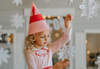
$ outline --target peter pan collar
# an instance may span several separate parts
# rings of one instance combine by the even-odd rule
[[[45,45],[44,47],[39,49],[34,47],[34,50],[46,49],[48,49]]]

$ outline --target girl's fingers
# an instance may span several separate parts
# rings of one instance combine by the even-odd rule
[[[58,62],[61,63],[62,63],[62,59],[61,61]]]
[[[65,62],[67,63],[63,63],[62,66],[63,67],[65,67],[69,65],[69,62]]]
[[[75,18],[71,15],[70,14],[69,19],[70,21],[74,19]]]
[[[71,14],[67,14],[66,18],[67,16],[69,21],[70,19],[70,21],[74,19],[74,18]]]
[[[75,18],[72,16],[71,19],[72,20]]]
[[[58,64],[62,63],[62,60],[56,63],[57,64]]]
[[[67,67],[69,64],[69,62],[62,63],[62,59],[60,62],[59,60],[57,67],[62,69],[63,68]]]

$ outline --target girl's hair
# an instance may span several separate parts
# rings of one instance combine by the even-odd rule
[[[25,37],[23,52],[25,57],[26,51],[26,50],[30,49],[34,49],[35,39],[35,37],[36,39],[35,34],[32,34]],[[51,42],[51,38],[49,42],[50,44]],[[51,37],[51,36],[50,35],[50,37]]]
[[[35,38],[35,34],[31,34],[33,35],[29,35],[25,37],[24,46],[23,50],[24,56],[26,54],[26,50],[31,49],[35,48],[34,47]]]

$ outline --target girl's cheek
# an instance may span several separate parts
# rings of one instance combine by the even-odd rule
[[[49,42],[49,37],[48,40]]]
[[[41,42],[45,41],[43,40],[45,39],[41,39]]]

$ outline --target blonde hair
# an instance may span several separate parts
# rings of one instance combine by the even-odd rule
[[[26,51],[26,50],[30,49],[33,50],[34,48],[34,46],[33,46],[35,42],[36,37],[35,36],[36,32],[35,34],[32,34],[25,37],[24,46],[23,52],[25,57]],[[49,43],[51,43],[51,39],[50,39]],[[51,38],[51,36],[49,37]]]
[[[23,50],[24,56],[26,54],[26,50],[31,49],[35,48],[34,47],[35,39],[35,34],[31,34],[33,35],[29,35],[25,37],[24,46]]]

